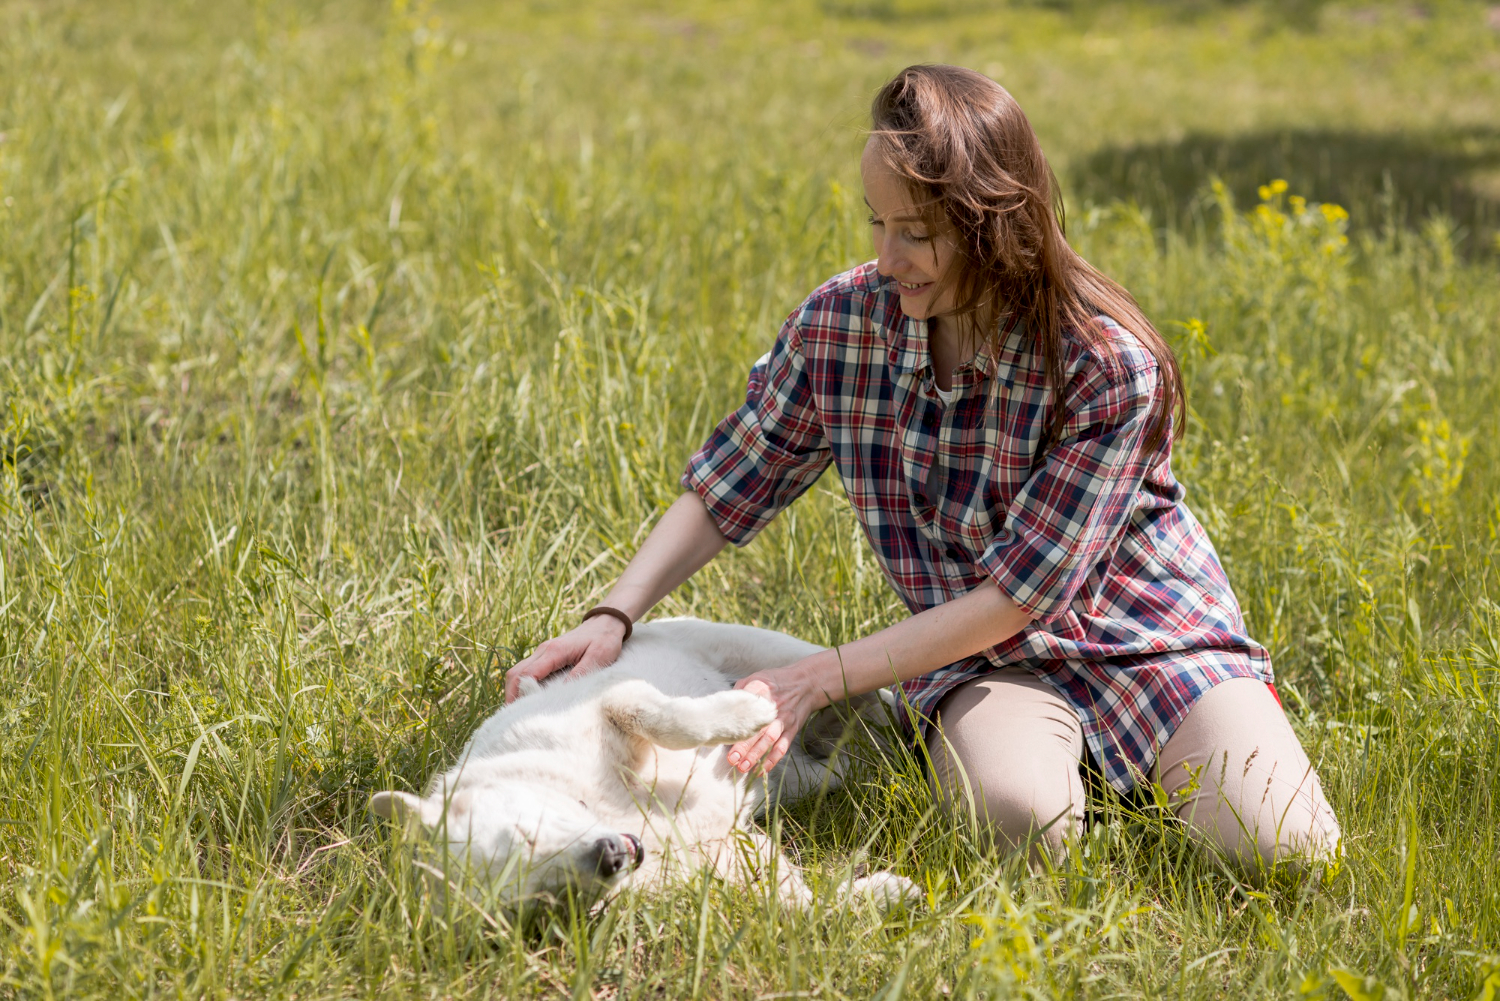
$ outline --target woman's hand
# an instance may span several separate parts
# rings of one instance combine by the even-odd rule
[[[999,588],[986,582],[964,595],[928,609],[872,635],[834,649],[821,651],[788,666],[749,675],[735,686],[769,699],[777,706],[778,718],[755,736],[730,747],[729,764],[747,773],[758,763],[767,771],[783,757],[812,713],[834,701],[869,692],[892,682],[903,682],[982,651],[1023,630],[1032,619]]]
[[[559,670],[571,666],[573,675],[581,675],[612,664],[620,655],[624,633],[624,624],[613,617],[600,615],[585,621],[570,631],[539,645],[530,656],[514,665],[505,676],[505,700],[507,704],[518,697],[521,678],[530,678],[539,682]]]
[[[759,763],[765,773],[774,767],[787,752],[812,713],[828,704],[820,685],[813,683],[814,673],[807,658],[784,667],[755,673],[740,680],[734,687],[771,700],[777,707],[777,718],[756,735],[732,746],[728,754],[729,764],[746,774]]]

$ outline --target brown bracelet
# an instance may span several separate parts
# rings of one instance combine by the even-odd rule
[[[628,614],[621,610],[609,606],[599,605],[584,613],[580,619],[580,623],[596,616],[605,615],[612,617],[624,624],[625,632],[622,638],[622,644],[630,639],[633,631],[633,620]]]

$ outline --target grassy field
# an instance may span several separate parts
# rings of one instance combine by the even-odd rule
[[[523,998],[1500,997],[1500,288],[1500,8],[1461,2],[1352,6],[1306,2],[1110,4],[905,0],[668,4],[298,2],[0,2],[0,997]],[[869,95],[896,68],[919,59],[961,62],[995,75],[1026,106],[1070,193],[1070,233],[1087,256],[1126,283],[1180,350],[1191,393],[1192,424],[1174,465],[1213,536],[1347,833],[1347,862],[1323,884],[1249,884],[1185,842],[1144,803],[1101,801],[1084,846],[1060,873],[1033,877],[933,816],[919,771],[902,762],[773,822],[794,855],[825,883],[866,854],[925,885],[928,901],[909,912],[785,914],[751,891],[702,881],[665,896],[633,894],[521,935],[481,909],[443,915],[413,886],[402,845],[364,809],[372,789],[419,787],[496,705],[503,669],[594,601],[671,498],[686,455],[742,393],[744,372],[809,288],[868,253],[855,168]],[[659,610],[759,623],[831,644],[899,616],[835,482],[826,479],[746,550],[725,555]]]

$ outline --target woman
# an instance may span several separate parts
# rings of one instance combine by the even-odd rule
[[[778,720],[728,754],[740,770],[773,766],[814,710],[899,680],[927,742],[943,802],[978,811],[999,843],[1061,849],[1082,830],[1084,793],[1079,767],[1086,746],[1106,779],[1124,793],[1142,781],[1160,782],[1191,831],[1247,863],[1329,856],[1338,849],[1339,827],[1275,696],[1267,653],[1250,636],[1210,541],[1182,501],[1169,464],[1174,420],[1185,408],[1180,373],[1169,348],[1123,289],[1084,262],[1065,242],[1056,183],[1024,114],[1005,90],[981,74],[950,66],[913,66],[901,72],[877,94],[861,168],[877,260],[829,280],[787,319],[772,349],[751,371],[745,405],[726,418],[688,465],[682,496],[669,508],[605,600],[576,629],[546,643],[509,673],[509,698],[521,676],[541,678],[567,665],[582,673],[612,662],[631,623],[731,542],[742,546],[833,463],[888,579],[914,615],[859,641],[740,682],[778,705]]]

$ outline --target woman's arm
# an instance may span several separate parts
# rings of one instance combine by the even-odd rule
[[[1032,620],[998,586],[985,582],[961,597],[938,605],[890,627],[846,645],[814,654],[786,667],[749,675],[735,686],[770,699],[778,706],[778,718],[757,735],[731,747],[728,761],[746,773],[760,761],[767,770],[779,761],[811,714],[833,702],[916,677],[979,652],[1006,639],[1023,629]]]
[[[636,620],[718,554],[727,543],[696,492],[684,492],[666,511],[601,604],[619,609]],[[506,675],[506,702],[514,700],[523,676],[540,680],[569,665],[577,675],[610,665],[619,656],[625,625],[612,617],[598,616],[555,638],[542,643],[528,658],[517,663]]]

